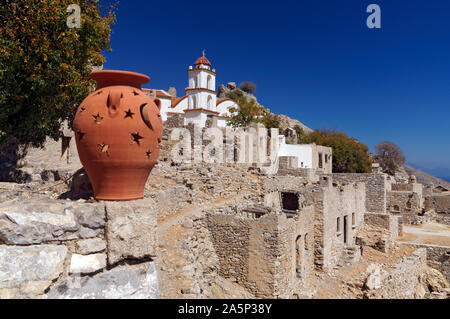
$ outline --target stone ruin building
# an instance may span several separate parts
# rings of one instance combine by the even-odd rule
[[[268,168],[266,163],[174,163],[170,152],[178,142],[170,139],[172,128],[184,126],[183,119],[172,116],[166,120],[159,162],[151,173],[143,200],[128,202],[100,202],[90,199],[88,178],[79,170],[68,183],[70,189],[62,195],[60,190],[29,194],[25,192],[0,192],[0,297],[101,298],[117,297],[166,298],[316,298],[325,290],[316,287],[318,282],[326,283],[339,274],[339,269],[364,262],[363,247],[385,254],[399,253],[397,241],[403,225],[420,223],[427,219],[448,223],[449,206],[441,199],[446,191],[425,189],[412,176],[408,183],[398,183],[384,173],[350,174],[332,173],[332,149],[310,145],[314,160],[312,167],[302,167],[298,162],[307,161],[290,154],[278,157],[275,167]],[[374,298],[422,298],[428,293],[421,288],[430,263],[444,274],[442,289],[433,295],[444,298],[450,277],[448,256],[450,247],[413,246],[391,266],[373,262],[361,275],[362,281],[349,288],[347,297]],[[48,142],[44,149],[29,149],[19,165],[12,163],[1,172],[2,179],[10,182],[1,184],[23,191],[30,185],[45,185],[63,180],[81,168],[71,132],[67,131],[60,142]],[[211,116],[202,132],[217,125]],[[40,275],[33,271],[34,264],[41,264]],[[78,286],[70,285],[76,278],[80,279]],[[15,260],[18,250],[23,256]],[[45,254],[53,256],[51,260],[44,258]]]

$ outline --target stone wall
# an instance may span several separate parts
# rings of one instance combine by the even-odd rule
[[[400,231],[399,226],[399,220],[397,216],[390,214],[366,213],[364,216],[364,224],[366,229],[371,229],[371,235],[369,236],[366,234],[365,238],[366,242],[365,244],[383,252],[389,252],[392,247],[394,246],[395,240],[399,235]],[[378,232],[378,230],[382,230]]]
[[[403,191],[416,192],[422,194],[423,194],[423,185],[418,183],[407,183],[409,184],[403,183],[394,183],[392,184],[391,185],[391,190],[394,191]]]
[[[450,282],[450,247],[444,246],[433,245],[423,244],[416,244],[406,243],[404,244],[425,249],[426,250],[427,262],[429,266],[438,270],[443,274],[448,282]]]
[[[304,203],[315,207],[314,223],[315,233],[315,264],[317,268],[329,270],[341,263],[346,249],[355,246],[356,235],[364,221],[365,205],[365,197],[366,193],[364,183],[341,185],[333,186],[330,179],[322,179],[321,184],[309,185],[297,190]],[[330,178],[325,176],[321,178]]]
[[[150,199],[121,203],[94,203],[74,201],[42,200],[23,200],[18,206],[15,200],[0,204],[0,298],[156,298],[158,294],[156,271],[153,259],[156,255],[156,216],[155,203]]]
[[[388,183],[386,174],[357,173],[332,173],[333,181],[340,183],[345,183],[364,182],[366,186],[366,206],[367,212],[380,213],[386,213],[386,194],[388,187]]]
[[[294,156],[283,156],[279,157],[279,169],[294,169],[298,168],[298,164],[297,166],[298,161],[298,157]]]
[[[422,198],[420,194],[415,192],[405,191],[391,191],[387,193],[387,207],[389,212],[402,216],[404,224],[415,224],[417,217],[421,212],[422,206]]]
[[[297,217],[288,219],[284,214],[268,214],[256,219],[233,215],[217,214],[208,214],[206,219],[216,253],[219,259],[219,274],[222,276],[238,283],[250,291],[257,297],[266,298],[287,298],[293,294],[304,279],[308,278],[311,274],[313,267],[313,207],[308,207],[299,212]]]
[[[178,127],[183,127],[184,125],[184,116],[176,114],[172,114],[174,115],[169,116],[165,122],[164,123],[164,128],[166,129]]]
[[[426,196],[425,198],[424,205],[426,210],[434,210],[436,213],[436,218],[435,216],[437,222],[445,224],[450,225],[450,195],[433,195],[431,196]]]
[[[10,139],[9,146],[0,157],[0,182],[4,181],[9,182],[29,182],[34,181],[38,182],[43,181],[56,181],[67,178],[73,173],[82,167],[79,159],[74,136],[73,131],[65,129],[62,136],[58,141],[48,138],[42,148],[30,147],[26,148],[20,147],[16,144],[13,138]]]
[[[372,264],[368,267],[367,271],[369,275],[367,278],[366,285],[365,298],[390,299],[404,299],[423,298],[425,292],[420,281],[420,276],[426,268],[426,253],[425,249],[418,249],[410,256],[405,257],[399,262],[392,265],[388,265]]]
[[[316,170],[312,168],[299,168],[295,169],[289,168],[279,168],[277,172],[277,175],[282,176],[296,176],[305,178],[308,181],[313,182],[317,182],[319,179],[318,175],[316,174]]]

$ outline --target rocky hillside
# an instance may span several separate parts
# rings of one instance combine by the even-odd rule
[[[218,99],[225,98],[232,92],[238,91],[242,92],[247,99],[247,100],[251,99],[255,99],[258,105],[262,106],[270,112],[270,110],[258,103],[257,98],[253,94],[247,93],[238,88],[237,87],[235,82],[230,82],[226,85],[221,84],[218,88]],[[278,114],[280,121],[280,128],[282,132],[287,128],[293,128],[297,125],[301,127],[306,132],[312,132],[313,130],[299,121],[291,118],[285,115]]]
[[[447,188],[450,188],[450,183],[447,182],[439,178],[407,165],[402,166],[407,173],[407,174],[416,176],[418,182],[423,184],[427,186],[441,185]]]

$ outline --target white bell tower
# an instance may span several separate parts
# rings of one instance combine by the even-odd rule
[[[185,90],[188,97],[188,109],[201,109],[213,111],[216,111],[216,97],[217,93],[215,87],[215,80],[216,76],[215,69],[211,69],[211,63],[205,56],[205,50],[203,50],[202,56],[195,61],[194,67],[190,66],[188,70],[189,80],[189,87]]]

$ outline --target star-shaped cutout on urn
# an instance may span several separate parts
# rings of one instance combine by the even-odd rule
[[[100,152],[108,154],[106,155],[109,156],[109,145],[108,145],[103,142],[104,143],[100,144],[96,145],[100,148]]]
[[[128,117],[132,119],[134,114],[136,114],[132,112],[130,108],[128,111],[125,111],[125,117],[123,118],[128,118]]]
[[[103,116],[102,118],[98,112],[97,115],[93,115],[94,120],[96,124],[101,124],[102,119],[103,121]]]
[[[141,136],[140,136],[139,132],[135,132],[137,133],[131,133],[134,143],[135,141],[139,146],[140,144],[140,140],[144,138]]]
[[[147,152],[146,150],[146,157],[149,158],[150,158],[151,152],[149,149]]]

